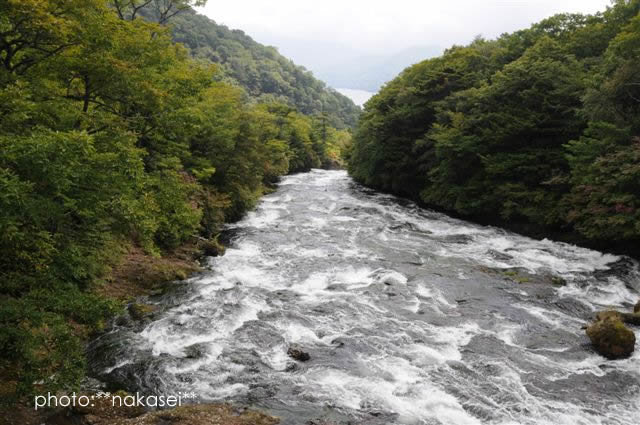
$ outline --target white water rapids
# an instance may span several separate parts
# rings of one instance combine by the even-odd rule
[[[327,423],[344,424],[568,424],[640,424],[640,346],[629,360],[608,361],[592,350],[583,328],[597,311],[608,308],[630,311],[639,298],[640,274],[636,261],[548,240],[538,241],[496,228],[481,226],[422,209],[409,202],[361,188],[342,171],[316,171],[285,177],[276,192],[264,197],[257,209],[228,230],[233,236],[225,256],[209,259],[209,271],[189,279],[167,295],[151,297],[147,302],[158,306],[158,312],[142,325],[126,321],[92,343],[91,354],[94,375],[118,386],[147,393],[195,392],[201,401],[220,400],[249,405],[281,417],[283,424]],[[289,345],[298,344],[312,356],[309,362],[297,362],[287,356]],[[565,279],[565,286],[550,284],[553,277]]]

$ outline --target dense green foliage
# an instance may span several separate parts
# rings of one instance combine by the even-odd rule
[[[307,115],[326,114],[331,125],[341,129],[353,127],[356,123],[360,110],[352,101],[315,78],[312,73],[279,54],[276,48],[262,45],[252,39],[240,30],[231,30],[225,26],[217,24],[210,19],[191,10],[188,10],[172,19],[171,24],[174,40],[190,48],[195,57],[219,64],[222,76],[228,81],[243,87],[251,97],[260,102],[271,102],[275,101],[286,104]]]
[[[630,246],[640,239],[640,22],[640,0],[618,0],[604,12],[593,16],[556,15],[517,33],[503,35],[492,42],[477,37],[470,45],[453,47],[439,57],[422,62],[407,69],[367,103],[356,133],[349,165],[350,174],[365,184],[418,200],[426,204],[490,222],[508,224],[540,234],[558,234],[615,248],[617,244]]]
[[[216,66],[192,59],[187,49],[172,42],[169,28],[132,16],[142,1],[121,1],[119,11],[107,0],[1,0],[0,5],[0,369],[2,399],[9,393],[26,394],[37,388],[51,391],[77,383],[84,373],[83,338],[101,327],[119,305],[94,294],[125,245],[135,244],[158,256],[197,236],[214,237],[224,221],[239,218],[280,175],[339,162],[339,149],[348,144],[349,132],[329,127],[326,116],[308,117],[285,105],[250,103],[243,90],[218,80]],[[196,2],[161,1],[156,4],[183,8]]]

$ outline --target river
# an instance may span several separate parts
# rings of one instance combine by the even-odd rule
[[[364,90],[343,88],[338,88],[337,91],[351,99],[355,104],[362,107],[370,98],[376,94],[376,93]]]
[[[328,423],[345,424],[638,424],[640,420],[640,346],[629,360],[608,361],[592,350],[583,328],[597,311],[612,306],[629,312],[640,296],[640,274],[637,261],[547,240],[534,240],[497,228],[477,225],[418,207],[413,203],[366,189],[354,183],[344,171],[316,171],[284,177],[277,191],[264,197],[255,211],[225,231],[231,240],[225,256],[209,259],[207,271],[177,285],[175,291],[147,299],[159,309],[145,324],[124,319],[90,345],[92,374],[115,385],[148,394],[194,392],[201,401],[220,400],[253,406],[282,418],[282,424]],[[309,362],[297,362],[287,356],[289,344],[297,344],[310,354]]]

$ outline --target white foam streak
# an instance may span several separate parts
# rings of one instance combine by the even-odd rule
[[[447,425],[480,424],[478,420],[468,414],[454,397],[420,379],[422,375],[420,369],[409,364],[405,359],[370,358],[361,360],[368,367],[373,367],[380,371],[380,377],[376,378],[355,376],[344,371],[328,369],[318,369],[309,374],[307,378],[305,392],[322,395],[336,400],[340,406],[357,410],[368,405],[398,413],[400,422],[408,424],[417,424],[435,420]]]

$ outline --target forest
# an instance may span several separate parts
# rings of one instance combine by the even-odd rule
[[[214,244],[222,225],[243,215],[283,174],[340,165],[340,151],[348,145],[357,107],[278,55],[274,49],[262,47],[241,34],[217,26],[193,13],[189,7],[206,3],[202,0],[9,0],[0,2],[0,381],[0,398],[5,402],[30,393],[76,387],[83,378],[86,364],[84,349],[88,337],[103,329],[108,320],[123,309],[123,301],[109,296],[111,275],[128,248],[136,246],[151,258],[161,259],[191,240],[207,240]],[[209,41],[193,44],[214,35],[220,44],[215,51]],[[262,74],[243,73],[246,67]]]
[[[528,28],[489,41],[479,36],[466,46],[452,46],[441,56],[426,60],[406,69],[367,103],[355,134],[349,162],[349,173],[358,181],[372,187],[416,200],[427,206],[481,222],[505,226],[538,237],[552,237],[612,251],[638,254],[640,243],[640,15],[640,0],[617,0],[605,11],[594,15],[562,14],[550,17]]]
[[[361,110],[351,100],[334,90],[327,87],[325,83],[315,78],[311,72],[279,54],[275,47],[261,45],[239,30],[231,30],[192,10],[186,10],[173,18],[171,24],[174,40],[187,46],[197,58],[219,64],[221,79],[243,87],[252,98],[259,102],[278,102],[286,104],[307,115],[326,114],[329,124],[339,129],[352,128],[356,123]]]

